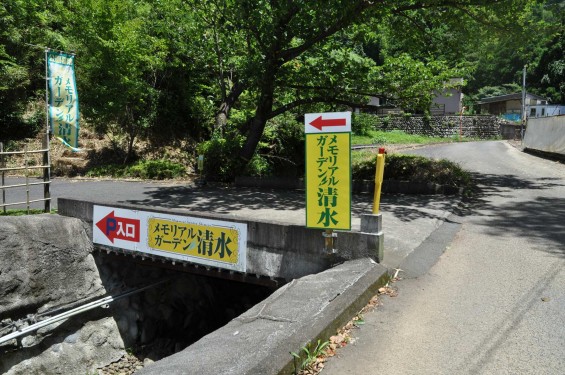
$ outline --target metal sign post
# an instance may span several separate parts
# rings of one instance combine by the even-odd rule
[[[4,190],[5,182],[5,173],[4,169],[5,167],[5,163],[3,151],[4,151],[2,142],[0,142],[0,169],[2,169],[1,174],[2,197],[2,205],[4,214],[6,214],[6,207],[5,202],[6,204],[5,188]]]

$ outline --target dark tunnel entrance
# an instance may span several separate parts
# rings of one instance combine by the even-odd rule
[[[281,283],[268,278],[248,277],[248,282],[230,273],[217,272],[204,269],[200,267],[177,265],[151,260],[142,261],[138,258],[97,251],[95,258],[102,282],[110,294],[145,285],[164,279],[169,280],[162,284],[111,304],[109,311],[116,321],[126,348],[141,360],[148,358],[155,361],[183,350],[207,334],[224,325],[270,295]]]

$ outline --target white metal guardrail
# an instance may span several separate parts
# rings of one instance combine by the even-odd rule
[[[49,213],[51,209],[50,186],[50,165],[49,148],[45,145],[41,150],[27,150],[26,146],[23,151],[4,151],[4,145],[0,141],[0,173],[1,179],[0,183],[1,197],[0,205],[5,213],[8,206],[22,205],[26,205],[29,214],[30,203],[40,202],[44,202],[44,211]],[[6,196],[6,189],[26,188],[26,200],[24,201],[7,203]],[[12,172],[15,171],[24,171],[25,183],[11,184],[6,184],[6,172]],[[38,185],[43,186],[43,198],[37,199],[30,199],[30,187]],[[41,169],[43,172],[43,181],[37,182],[29,182],[30,172],[35,169]],[[18,166],[10,167],[6,166],[7,157],[15,157],[23,157],[22,164],[15,164]],[[30,157],[35,154],[42,154],[42,165],[29,165]]]

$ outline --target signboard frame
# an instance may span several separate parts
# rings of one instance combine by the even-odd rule
[[[247,250],[247,224],[179,215],[175,215],[118,208],[108,206],[94,205],[93,212],[93,243],[145,254],[165,257],[238,272],[246,272]],[[161,237],[156,241],[156,229],[161,226],[157,234]],[[136,237],[136,223],[139,236]],[[167,226],[166,231],[161,228]],[[108,223],[112,224],[109,229]]]
[[[352,191],[351,168],[351,112],[332,112],[330,113],[317,113],[305,114],[305,128],[306,168],[305,175],[306,197],[306,228],[330,230],[351,230],[351,197]],[[332,162],[333,166],[325,170],[319,168],[324,164],[322,155],[326,150],[330,153],[328,160],[334,158]],[[328,178],[337,178],[335,186],[322,190],[320,182],[325,182],[324,185],[330,185]],[[328,142],[328,149],[323,150],[321,145],[315,152],[314,142],[318,145],[321,142]],[[340,211],[333,210],[330,212],[327,204],[329,199],[333,199],[333,207]],[[341,172],[337,177],[333,173],[339,168],[346,169],[345,173]],[[324,202],[325,210],[319,211],[320,201]],[[337,198],[345,197],[345,203],[341,199],[339,207],[337,207]],[[340,153],[332,153],[330,147],[336,147]],[[338,142],[333,146],[329,146],[330,142]],[[340,162],[339,166],[333,163]]]

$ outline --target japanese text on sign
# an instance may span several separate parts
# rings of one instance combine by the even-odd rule
[[[242,272],[246,272],[246,261],[247,225],[242,223],[216,220],[133,210],[94,205],[93,212],[93,242],[99,244],[136,252],[182,260],[204,265]]]
[[[307,134],[306,139],[308,160],[307,165],[307,227],[330,229],[350,229],[351,221],[350,206],[351,202],[350,183],[350,133],[322,133],[320,134]]]
[[[188,223],[184,223],[154,218],[150,218],[148,224],[148,244],[151,248],[188,255],[195,257],[236,264],[238,260],[238,231],[232,228],[209,226]]]
[[[66,143],[72,147],[78,147],[78,128],[79,106],[74,71],[74,56],[62,53],[51,52],[47,53],[48,78],[49,88],[49,119],[52,133]]]

